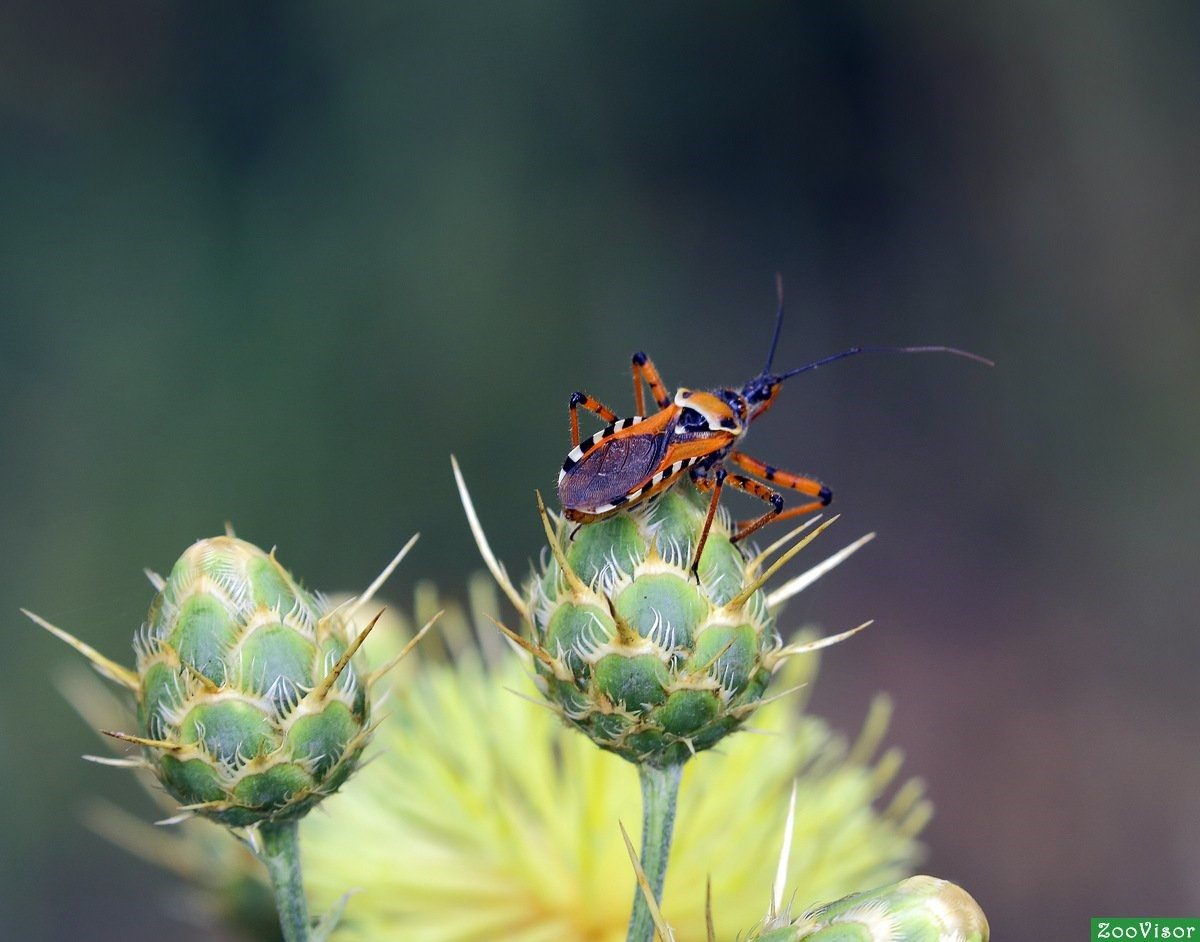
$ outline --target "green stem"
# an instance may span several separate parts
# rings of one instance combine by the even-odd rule
[[[673,830],[677,798],[683,765],[679,763],[659,767],[643,764],[638,765],[643,799],[643,828],[640,861],[656,901],[661,901]],[[655,929],[648,905],[640,889],[636,887],[627,938],[627,942],[654,942]]]
[[[284,939],[288,942],[309,942],[311,927],[302,878],[298,834],[298,819],[279,823],[264,823],[260,828],[263,849],[260,856],[268,869]]]

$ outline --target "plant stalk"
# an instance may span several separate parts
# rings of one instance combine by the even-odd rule
[[[288,942],[310,942],[311,927],[302,877],[298,833],[299,823],[297,819],[278,823],[264,823],[260,828],[263,849],[260,856],[267,868],[284,938]]]
[[[661,901],[672,837],[678,792],[683,768],[682,762],[659,767],[647,764],[638,764],[643,800],[643,826],[640,861],[656,901]],[[655,929],[648,905],[640,889],[636,887],[626,942],[654,942]]]

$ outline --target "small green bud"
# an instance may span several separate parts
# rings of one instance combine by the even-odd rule
[[[181,556],[163,585],[136,640],[138,714],[147,760],[170,794],[189,809],[233,827],[300,817],[344,780],[356,764],[369,736],[369,701],[365,676],[347,653],[358,647],[341,615],[296,582],[271,554],[231,536],[198,541]]]
[[[304,588],[268,553],[229,534],[195,543],[179,558],[167,578],[146,572],[158,592],[134,641],[136,670],[128,669],[29,611],[24,614],[84,655],[101,674],[134,694],[139,735],[110,731],[109,736],[141,746],[144,756],[105,763],[149,768],[181,807],[171,824],[196,814],[232,828],[254,828],[243,840],[268,871],[282,935],[289,940],[327,939],[345,904],[345,897],[314,926],[309,916],[300,865],[297,820],[341,786],[353,772],[371,734],[369,688],[403,658],[438,619],[436,614],[385,666],[367,675],[353,659],[383,612],[356,634],[351,621],[416,542],[414,535],[362,597],[337,608]]]
[[[680,763],[740,727],[762,699],[772,673],[788,656],[828,644],[784,647],[762,584],[781,561],[786,561],[824,527],[816,528],[764,573],[765,555],[756,557],[732,540],[728,519],[722,512],[714,520],[699,561],[693,559],[705,522],[708,499],[683,484],[646,503],[606,519],[580,526],[543,517],[551,552],[520,599],[499,570],[498,577],[533,629],[532,643],[519,638],[533,654],[541,689],[565,720],[602,747],[632,762],[663,766]],[[485,559],[491,554],[478,531]]]
[[[371,733],[369,688],[374,679],[392,667],[432,624],[432,620],[388,666],[367,676],[353,657],[376,622],[355,634],[349,618],[367,599],[337,609],[299,584],[272,554],[230,535],[197,541],[182,554],[166,579],[150,573],[158,592],[135,639],[136,669],[131,671],[28,610],[24,614],[83,654],[101,674],[134,693],[139,734],[113,732],[108,735],[143,747],[144,761],[187,814],[199,814],[235,828],[295,820],[340,786],[354,770]],[[414,544],[414,536],[376,582],[376,588]]]
[[[750,932],[746,942],[888,942],[899,939],[909,942],[989,942],[989,926],[983,911],[967,892],[951,882],[920,874],[887,886],[850,895],[840,900],[811,910],[793,923],[785,917],[770,919]]]

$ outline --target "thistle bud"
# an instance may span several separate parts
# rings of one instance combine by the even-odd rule
[[[983,911],[964,889],[948,881],[925,875],[918,875],[890,885],[852,895],[809,911],[797,921],[790,922],[785,918],[770,920],[750,932],[746,942],[875,942],[902,939],[906,942],[989,942],[989,926]]]
[[[298,817],[340,786],[353,771],[369,735],[369,698],[363,675],[351,658],[356,646],[339,611],[326,611],[322,600],[299,585],[271,554],[237,538],[219,537],[197,542],[178,560],[151,606],[146,623],[136,638],[138,719],[150,764],[167,790],[186,807],[233,827]]]
[[[847,637],[850,633],[806,645],[785,647],[776,631],[772,607],[763,586],[769,576],[825,527],[818,527],[764,571],[765,554],[755,556],[733,541],[726,514],[716,514],[699,560],[692,560],[705,525],[707,501],[691,488],[677,487],[651,502],[598,522],[577,526],[561,519],[554,525],[542,510],[551,551],[529,584],[526,607],[534,638],[524,645],[533,653],[540,686],[565,719],[603,748],[633,762],[661,766],[676,764],[712,746],[740,726],[761,702],[773,671],[788,657]]]
[[[141,763],[151,769],[185,815],[198,814],[232,827],[294,821],[342,785],[354,770],[370,735],[369,679],[353,656],[375,622],[355,636],[350,629],[348,606],[332,610],[322,597],[301,586],[272,554],[230,535],[201,540],[185,550],[166,579],[150,574],[158,592],[135,639],[136,670],[129,670],[34,615],[29,616],[82,652],[102,674],[130,689],[135,695],[138,733],[109,733],[144,748]]]

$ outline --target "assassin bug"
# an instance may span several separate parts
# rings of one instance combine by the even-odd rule
[[[994,366],[990,360],[969,352],[946,346],[854,347],[777,375],[771,369],[781,330],[784,307],[781,281],[776,281],[779,300],[774,330],[764,369],[741,388],[720,388],[708,391],[679,388],[672,399],[652,361],[641,351],[631,357],[636,415],[625,419],[587,393],[575,392],[568,400],[572,445],[559,473],[558,492],[566,519],[580,523],[601,520],[638,503],[651,500],[681,480],[685,471],[696,488],[711,494],[706,520],[690,568],[695,573],[724,486],[730,485],[771,505],[762,516],[740,522],[731,541],[741,541],[768,523],[811,513],[831,503],[832,491],[818,480],[772,466],[735,449],[753,422],[772,406],[783,382],[793,376],[860,353],[947,353]],[[581,443],[578,411],[582,407],[609,424]],[[782,494],[755,478],[798,492],[811,500],[786,510]],[[648,387],[659,411],[645,415],[643,382]],[[747,474],[727,472],[728,464]]]

